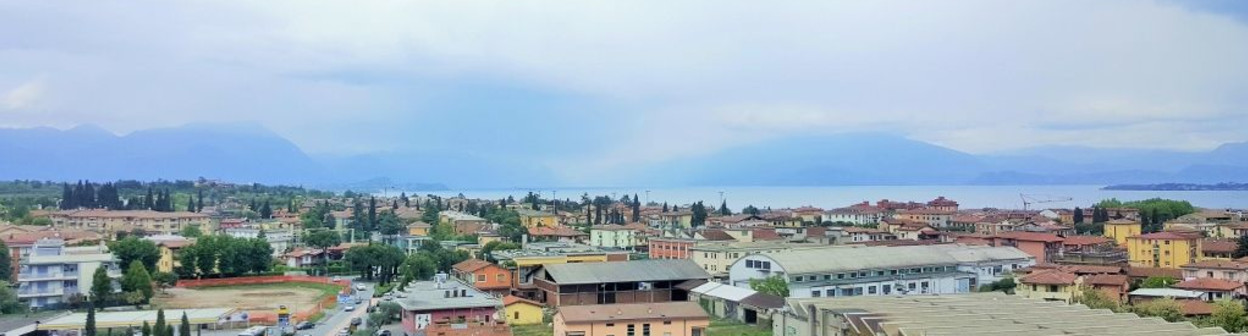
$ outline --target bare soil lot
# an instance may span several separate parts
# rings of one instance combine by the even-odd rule
[[[310,305],[314,305],[327,293],[322,289],[283,284],[271,284],[269,285],[253,285],[218,287],[184,288],[169,288],[163,293],[159,292],[153,300],[155,305],[167,309],[210,308],[236,308],[244,310],[273,311],[280,305],[285,305],[293,309],[302,309]]]

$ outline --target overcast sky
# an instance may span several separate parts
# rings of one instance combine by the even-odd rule
[[[195,122],[258,122],[314,154],[346,154],[431,148],[532,155],[543,160],[612,164],[637,159],[659,159],[790,134],[882,131],[978,154],[1044,145],[1078,145],[1203,150],[1248,138],[1248,24],[1234,2],[1178,3],[1159,1],[649,1],[78,1],[0,1],[0,127],[97,125],[118,133]]]

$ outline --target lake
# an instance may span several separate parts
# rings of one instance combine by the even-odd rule
[[[882,199],[925,202],[941,195],[959,201],[961,208],[1023,208],[1020,193],[1043,199],[1073,198],[1068,201],[1032,205],[1032,208],[1060,208],[1086,207],[1103,199],[1136,200],[1158,197],[1171,199],[1186,200],[1199,207],[1214,208],[1248,208],[1248,191],[1138,191],[1100,190],[1100,185],[1080,185],[972,186],[959,185],[955,186],[832,186],[810,187],[708,187],[654,188],[597,188],[458,190],[431,192],[407,192],[411,194],[433,194],[448,197],[462,193],[469,198],[500,199],[511,195],[520,200],[528,191],[541,193],[542,197],[549,198],[553,195],[560,199],[568,198],[579,201],[581,194],[610,195],[617,199],[625,194],[637,194],[644,201],[664,202],[686,204],[700,200],[718,207],[721,190],[731,209],[737,211],[746,206],[781,208],[809,205],[829,209],[864,201],[874,202]],[[390,191],[391,196],[398,192]]]

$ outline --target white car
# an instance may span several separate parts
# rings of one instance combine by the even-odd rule
[[[344,307],[344,311],[350,312],[355,310],[355,306],[353,305],[348,305]]]
[[[357,284],[355,288],[356,288],[357,291],[367,291],[367,287],[365,285],[361,284]]]

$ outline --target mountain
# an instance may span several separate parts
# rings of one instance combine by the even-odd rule
[[[295,183],[324,175],[323,169],[291,142],[256,125],[238,124],[193,124],[179,127],[142,130],[121,137],[94,126],[82,126],[63,131],[49,128],[19,129],[0,129],[0,157],[11,158],[0,161],[0,176],[13,179],[75,180],[80,179],[103,180],[128,179],[193,179],[201,176],[243,182]]]
[[[287,183],[340,190],[351,189],[441,190],[445,189],[567,187],[545,163],[520,157],[494,157],[463,151],[404,151],[341,156],[309,156],[293,143],[256,124],[193,124],[184,126],[144,130],[120,136],[91,125],[64,130],[48,128],[0,129],[0,179],[40,179],[44,180],[189,179],[204,177],[240,182]],[[1071,146],[1048,146],[987,155],[974,155],[927,143],[888,134],[856,133],[781,137],[657,163],[628,165],[605,170],[600,174],[621,185],[654,186],[754,186],[1004,184],[1130,184],[1248,182],[1248,143],[1229,143],[1207,152],[1179,152],[1159,150],[1105,149]]]

